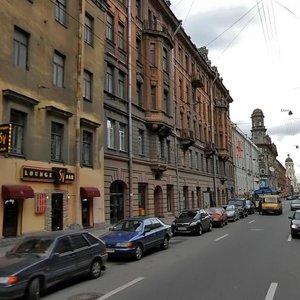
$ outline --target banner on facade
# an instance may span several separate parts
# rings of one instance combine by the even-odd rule
[[[3,153],[10,153],[11,151],[11,144],[12,128],[12,124],[3,124],[1,125],[0,126],[0,154]]]

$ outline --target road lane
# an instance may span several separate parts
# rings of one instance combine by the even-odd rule
[[[299,254],[300,239],[287,241],[289,233],[289,223],[288,216],[292,214],[286,210],[282,216],[270,215],[263,216],[256,214],[249,217],[220,228],[216,228],[210,233],[206,233],[201,236],[176,236],[171,240],[170,249],[163,251],[155,251],[145,256],[142,260],[137,262],[125,261],[115,261],[109,262],[107,271],[101,278],[91,281],[85,281],[75,285],[67,287],[45,297],[45,300],[71,299],[70,297],[83,292],[92,292],[101,296],[105,295],[140,277],[145,279],[107,298],[113,300],[135,299],[178,300],[187,299],[191,300],[195,299],[214,300],[218,299],[231,300],[246,300],[267,299],[272,296],[274,300],[288,299],[298,299],[298,275],[296,271],[300,269]],[[269,291],[272,283],[278,283],[275,291],[273,286],[270,293]],[[216,244],[215,239],[219,239]]]

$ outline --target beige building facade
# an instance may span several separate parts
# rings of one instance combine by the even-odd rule
[[[3,45],[0,49],[0,122],[1,126],[0,155],[1,174],[0,179],[0,235],[4,237],[20,235],[31,232],[60,230],[75,226],[91,227],[104,221],[104,166],[103,133],[103,43],[99,37],[104,35],[104,25],[107,6],[105,1],[87,1],[83,0],[65,1],[30,1],[6,0],[1,2],[0,14]]]

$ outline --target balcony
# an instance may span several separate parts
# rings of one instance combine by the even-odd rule
[[[154,174],[156,180],[160,180],[163,175],[163,174],[167,169],[167,164],[163,162],[157,161],[153,161],[152,163],[151,161],[150,167],[152,171]]]
[[[148,35],[156,37],[161,37],[165,39],[171,47],[172,49],[174,46],[174,42],[168,29],[163,23],[158,20],[154,21],[148,21],[150,20],[146,21],[145,21],[143,25],[143,35]]]
[[[196,73],[198,74],[193,74],[191,79],[191,83],[194,88],[203,88],[204,84],[203,83],[203,78],[199,75],[201,74]]]
[[[212,143],[209,143],[205,144],[204,150],[205,156],[207,158],[211,158],[215,153],[216,152],[215,147]]]
[[[181,147],[185,150],[187,149],[195,143],[195,141],[194,132],[191,130],[187,128],[183,129],[182,129],[180,138],[181,140]]]
[[[217,148],[217,155],[219,160],[222,161],[227,161],[229,158],[229,151],[227,149],[223,148]]]

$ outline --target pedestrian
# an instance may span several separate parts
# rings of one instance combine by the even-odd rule
[[[262,212],[262,202],[260,199],[258,205],[258,211],[260,215]]]

